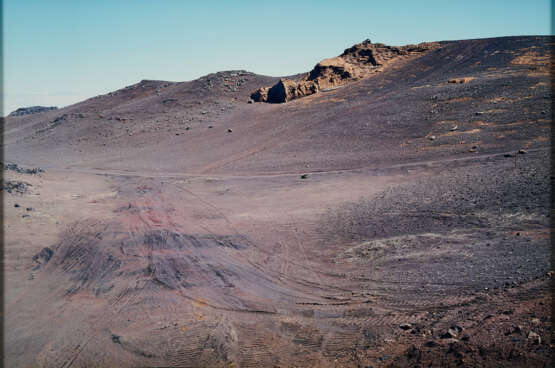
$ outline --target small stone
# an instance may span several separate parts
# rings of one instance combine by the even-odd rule
[[[526,150],[522,149],[521,149],[517,152],[520,154],[525,154],[528,152]]]
[[[301,179],[305,179],[308,178],[308,174],[303,174],[302,176],[301,174]]]
[[[485,113],[483,112],[476,112],[475,115],[482,115]]]
[[[455,329],[448,329],[448,331],[447,331],[440,336],[440,338],[445,339],[452,339],[457,337],[458,333]]]
[[[431,140],[435,140],[436,138],[436,136],[433,136],[433,135],[428,138]]]
[[[457,333],[457,334],[461,333],[464,329],[462,326],[455,324],[454,323],[451,327],[451,329]]]
[[[408,330],[412,328],[411,324],[407,323],[404,323],[399,326],[402,330]]]
[[[228,130],[228,133],[232,133],[233,131],[230,127]]]
[[[537,325],[536,326],[540,325],[540,320],[538,318],[534,318],[529,322],[533,325]]]
[[[456,125],[450,129],[450,131],[454,131],[458,130],[458,126]]]
[[[22,217],[25,218],[30,217],[30,215],[28,214],[23,214]]]
[[[533,341],[536,344],[541,344],[541,337],[536,333],[532,331],[530,331],[528,335],[528,339]]]
[[[34,211],[34,208],[30,207],[28,207],[27,206],[26,211]]]
[[[15,208],[19,208],[21,206],[17,203],[15,203],[14,206]]]
[[[407,351],[407,357],[412,360],[416,360],[418,361],[421,359],[422,355],[422,353],[420,349],[416,348],[416,346],[412,345]]]

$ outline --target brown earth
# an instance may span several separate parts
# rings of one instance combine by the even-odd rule
[[[3,171],[5,183],[27,182],[26,191],[4,192],[5,364],[11,367],[260,367],[549,366],[552,358],[551,290],[551,97],[550,52],[554,38],[532,36],[441,42],[418,57],[399,58],[380,73],[282,104],[248,104],[249,95],[259,86],[277,83],[280,79],[239,71],[217,73],[189,82],[147,81],[58,110],[6,118],[4,128],[5,159],[27,168],[42,166],[46,172]],[[302,80],[301,74],[281,79]]]

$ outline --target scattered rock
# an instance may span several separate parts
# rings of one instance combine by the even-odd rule
[[[228,130],[228,133],[232,133],[233,131],[230,127]]]
[[[17,203],[15,203],[14,206],[15,208],[19,208],[21,206]]]
[[[457,332],[457,334],[460,334],[464,329],[463,327],[457,324],[453,324],[450,328]]]
[[[483,112],[475,112],[475,115],[482,115],[485,113]]]
[[[404,323],[399,326],[402,330],[406,330],[405,331],[410,329],[412,328],[411,324],[407,323]]]
[[[464,77],[460,78],[456,78],[450,79],[449,78],[448,83],[458,84],[461,84],[468,83],[474,79],[474,77]]]
[[[30,207],[28,207],[27,206],[26,211],[34,211],[34,208]]]
[[[436,136],[432,136],[434,135],[430,136],[429,135],[429,140],[433,140],[432,141],[436,139]]]
[[[454,131],[458,130],[458,125],[456,125],[450,129],[450,131]]]
[[[37,263],[37,266],[34,268],[37,269],[42,265],[44,265],[49,262],[49,261],[52,257],[54,253],[54,251],[49,247],[44,247],[40,252],[33,256],[33,261]]]
[[[452,328],[450,328],[444,333],[439,337],[442,339],[453,339],[457,337],[458,336],[458,332],[456,329]]]
[[[420,349],[416,348],[417,347],[413,345],[407,350],[406,355],[409,360],[413,360],[420,361],[422,357],[422,352]]]
[[[3,164],[4,170],[16,171],[15,172],[22,174],[38,174],[44,172],[45,170],[39,167],[37,168],[26,169],[18,166],[17,164],[13,163],[5,163]]]
[[[7,181],[3,181],[3,190],[9,193],[13,193],[13,192],[21,194],[27,193],[32,185],[29,183],[21,181],[13,181],[9,180]]]
[[[308,178],[308,174],[302,174],[304,175],[300,175],[302,176],[299,178],[304,179]]]
[[[541,344],[541,337],[536,333],[532,331],[530,331],[528,335],[528,339],[533,341],[535,345],[536,344]]]
[[[528,152],[526,150],[522,149],[521,148],[518,152],[518,154],[525,154]]]
[[[523,330],[523,326],[517,325],[515,325],[512,330],[511,333],[520,334],[522,333],[524,329]]]
[[[30,215],[28,214],[23,214],[22,217],[25,218],[30,217]]]
[[[531,319],[530,323],[533,325],[537,326],[540,325],[541,321],[537,318],[532,318],[534,319]]]
[[[120,336],[113,334],[112,333],[111,338],[112,342],[114,343],[121,344],[121,336]]]

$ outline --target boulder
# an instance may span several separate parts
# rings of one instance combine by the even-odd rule
[[[312,94],[317,92],[318,88],[314,82],[310,81],[296,82],[291,80],[279,79],[281,80],[268,90],[267,102],[272,103],[281,103],[285,102],[308,95]]]
[[[251,94],[250,98],[254,101],[257,102],[266,102],[267,100],[269,87],[262,87],[260,88]]]

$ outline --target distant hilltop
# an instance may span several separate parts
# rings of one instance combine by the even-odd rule
[[[49,107],[41,106],[32,106],[30,107],[22,107],[10,113],[8,116],[19,116],[33,114],[41,113],[47,111],[59,109],[57,107],[53,106]]]

